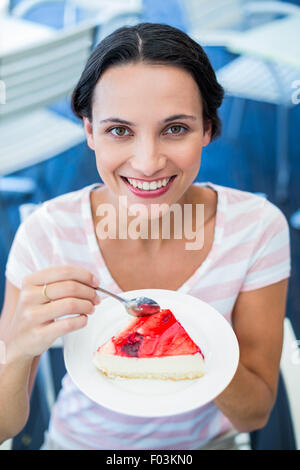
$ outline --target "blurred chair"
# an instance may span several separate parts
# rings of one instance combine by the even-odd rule
[[[277,114],[277,126],[276,130],[277,144],[275,197],[278,202],[285,202],[288,197],[288,188],[290,171],[288,157],[288,143],[289,113],[294,104],[291,99],[291,84],[299,78],[299,68],[253,56],[241,55],[217,71],[217,79],[224,88],[226,96],[233,97],[233,102],[228,124],[228,136],[234,140],[238,137],[247,100],[252,100],[275,105]],[[253,18],[261,17],[269,19],[300,14],[300,8],[292,4],[275,1],[260,2],[246,2],[241,7],[241,19],[243,25],[255,24]],[[190,35],[203,46],[220,46],[227,48],[233,38],[238,39],[241,33],[233,29],[202,29],[194,24]]]
[[[143,0],[143,21],[147,22],[156,23],[167,24],[171,26],[179,29],[185,32],[188,30],[189,22],[185,7],[185,2],[182,0],[169,0],[164,2],[156,0]]]
[[[32,193],[35,189],[35,181],[25,178],[4,176],[51,158],[85,141],[85,134],[82,126],[46,108],[62,98],[67,98],[74,87],[83,69],[94,44],[97,25],[91,21],[71,26],[61,31],[54,30],[52,35],[29,47],[22,46],[22,37],[19,50],[0,54],[0,78],[6,85],[6,101],[0,108],[0,132],[1,136],[0,159],[0,191],[11,192]],[[32,399],[34,403],[40,402],[40,412],[37,419],[27,425],[36,428],[38,432],[48,426],[49,410],[55,398],[54,387],[50,365],[51,354],[47,352],[42,358]],[[18,443],[18,435],[13,441],[13,447],[30,448],[30,440],[25,429]],[[25,216],[24,211],[20,218],[22,222]],[[5,229],[5,217],[2,222]]]
[[[300,450],[300,405],[299,401],[300,391],[300,377],[299,373],[300,357],[299,343],[296,339],[292,324],[287,316],[284,320],[284,329],[283,344],[278,385],[277,397],[269,418],[268,422],[264,428],[250,433],[245,433],[239,434],[236,438],[239,450]]]
[[[280,372],[277,396],[276,401],[267,424],[264,428],[250,433],[250,439],[252,450],[300,450],[300,405],[299,401],[300,391],[300,377],[299,372],[300,358],[299,341],[296,340],[295,334],[290,320],[286,317],[284,321],[284,333],[283,344],[280,367]]]
[[[63,13],[62,24],[64,28],[75,25],[77,22],[77,12],[78,6],[75,0],[23,0],[14,6],[11,1],[9,9],[11,15],[15,17],[21,18],[25,18],[28,14],[44,5],[49,4],[63,4]]]
[[[82,71],[93,46],[96,32],[96,26],[94,22],[83,22],[59,31],[54,30],[52,35],[26,47],[22,43],[20,38],[20,49],[0,53],[0,81],[5,83],[6,93],[5,103],[0,107],[0,130],[1,138],[0,161],[0,190],[19,192],[32,192],[34,188],[34,182],[21,178],[9,178],[4,176],[51,158],[85,141],[84,131],[82,126],[46,108],[63,98],[68,98]],[[46,2],[40,1],[25,1],[12,10],[10,19],[17,18],[17,22],[31,8]],[[26,25],[31,23],[24,20]]]
[[[113,31],[122,26],[135,24],[141,22],[142,16],[142,12],[143,0],[81,0],[25,0],[20,3],[12,10],[15,14],[23,16],[32,10],[37,5],[42,6],[51,3],[61,3],[65,5],[64,10],[63,27],[65,28],[77,22],[78,18],[91,19],[99,26],[95,43],[96,44]]]
[[[291,226],[295,229],[300,230],[300,209],[298,209],[295,213],[294,212],[290,218],[290,222]]]
[[[284,329],[284,337],[281,361],[281,370],[287,393],[293,426],[297,450],[300,450],[300,403],[299,399],[300,395],[300,376],[299,372],[300,360],[300,341],[296,339],[295,333],[291,322],[289,318],[285,318]]]
[[[99,26],[97,34],[96,43],[97,44],[105,37],[117,29],[124,26],[132,26],[142,21],[142,12],[143,0],[87,0],[75,0],[77,4],[90,11],[90,14],[93,14]]]
[[[75,85],[83,69],[92,47],[96,26],[90,23],[76,25],[69,29],[57,32],[52,37],[26,49],[1,56],[1,65],[0,78],[6,83],[6,102],[0,109],[1,152],[0,157],[0,175],[7,174],[50,158],[79,143],[85,139],[82,126],[74,123],[69,120],[50,111],[46,107],[63,97],[67,97]]]
[[[222,45],[226,44],[226,38],[230,39],[235,34],[272,21],[276,18],[297,14],[299,8],[295,4],[277,0],[216,0],[212,2],[211,0],[182,0],[188,20],[189,26],[189,34],[194,37],[199,39],[200,43],[211,45]]]
[[[235,30],[239,30],[244,27],[244,18],[243,7],[248,0],[181,0],[186,10],[189,26],[189,34],[196,35],[200,32],[215,32],[219,30],[226,30],[230,31]]]
[[[296,340],[295,334],[290,320],[287,316],[284,320],[284,326],[283,345],[281,358],[277,397],[268,422],[264,428],[247,434],[243,433],[236,438],[239,445],[239,449],[268,450],[300,450],[300,405],[299,401],[300,391],[300,377],[299,372],[300,358],[299,341]]]

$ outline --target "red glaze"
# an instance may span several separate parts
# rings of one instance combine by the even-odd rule
[[[204,357],[200,349],[189,336],[185,330],[176,319],[170,310],[164,309],[157,313],[146,317],[138,317],[131,322],[127,328],[117,335],[113,337],[109,341],[113,346],[114,354],[119,356],[145,358],[170,356],[191,355],[199,353]]]

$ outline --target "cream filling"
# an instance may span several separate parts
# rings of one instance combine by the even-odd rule
[[[204,375],[204,360],[200,353],[192,355],[176,356],[145,358],[132,358],[99,353],[95,352],[93,359],[93,364],[106,375],[111,377],[142,378],[167,379],[179,380],[188,379],[193,379],[198,378]]]

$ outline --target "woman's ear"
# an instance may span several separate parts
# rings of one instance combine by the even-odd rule
[[[93,150],[95,150],[93,132],[93,128],[92,124],[87,117],[83,117],[83,120],[86,137],[88,146]]]
[[[203,146],[207,146],[211,141],[212,129],[212,124],[211,120],[207,119],[208,120],[204,121],[203,128],[204,132],[203,137]]]

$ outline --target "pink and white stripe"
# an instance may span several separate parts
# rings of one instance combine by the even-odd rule
[[[191,294],[211,304],[230,322],[232,310],[240,292],[256,289],[277,282],[290,276],[290,248],[288,224],[285,217],[277,207],[265,199],[251,193],[208,183],[200,183],[214,189],[218,195],[218,203],[214,241],[211,250],[206,259],[177,291]],[[153,419],[128,416],[113,412],[94,403],[80,392],[67,374],[64,379],[61,391],[53,410],[49,431],[52,438],[68,449],[196,449],[218,435],[230,429],[231,424],[212,402],[194,411],[166,418]],[[25,275],[52,265],[72,264],[86,268],[100,278],[102,285],[116,293],[121,291],[108,270],[97,242],[91,213],[90,194],[100,184],[94,184],[58,197],[44,203],[21,225],[15,237],[6,266],[6,278],[20,289]]]

